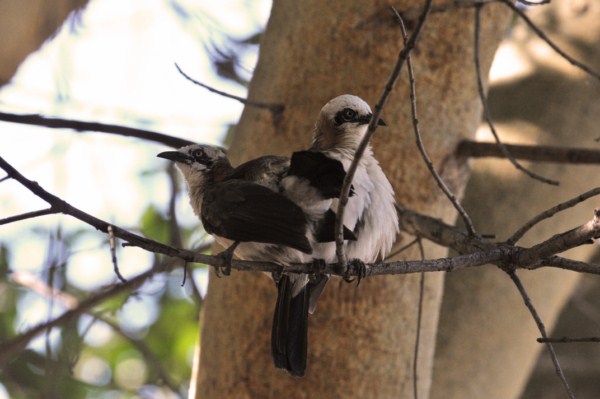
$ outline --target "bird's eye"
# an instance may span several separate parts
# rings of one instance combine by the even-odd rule
[[[204,152],[203,151],[198,149],[198,150],[193,151],[192,155],[196,160],[200,160],[204,156]]]
[[[342,112],[342,116],[345,121],[353,121],[357,114],[355,110],[349,108],[345,108]]]

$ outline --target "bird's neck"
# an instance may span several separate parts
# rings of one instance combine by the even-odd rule
[[[311,149],[319,151],[332,150],[337,150],[354,154],[366,132],[367,125],[356,127],[356,129],[345,131],[340,131],[330,126],[326,126],[324,127],[317,125],[313,138]]]
[[[219,160],[214,163],[208,176],[209,183],[216,183],[221,182],[225,180],[230,177],[234,170],[229,161],[225,158]]]
[[[203,198],[205,190],[210,186],[226,180],[233,173],[233,168],[227,159],[216,160],[208,172],[202,173],[198,173],[187,176],[188,191],[189,191],[191,205],[196,215],[200,216]]]

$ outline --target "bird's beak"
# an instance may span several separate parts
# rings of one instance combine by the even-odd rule
[[[358,118],[358,120],[360,123],[361,124],[369,124],[372,118],[372,114],[369,114]],[[379,118],[378,122],[378,126],[387,126],[387,125],[382,118]]]
[[[163,158],[174,162],[179,162],[189,164],[191,160],[189,156],[178,151],[167,151],[158,154],[157,157]]]

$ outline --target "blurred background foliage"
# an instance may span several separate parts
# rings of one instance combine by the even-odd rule
[[[150,129],[200,142],[223,143],[242,110],[240,103],[218,97],[186,81],[173,66],[176,61],[197,80],[244,97],[257,58],[259,41],[270,7],[270,2],[237,1],[207,2],[176,0],[131,1],[93,0],[85,7],[72,13],[56,34],[20,66],[15,76],[0,90],[0,109],[7,112],[34,113]],[[187,396],[203,298],[206,290],[208,274],[205,265],[185,265],[179,261],[169,273],[157,273],[133,291],[117,295],[33,339],[19,354],[0,366],[0,398],[175,398]],[[165,146],[138,140],[92,133],[80,134],[65,129],[55,130],[0,123],[0,153],[27,177],[37,180],[44,188],[93,215],[160,242],[207,252],[210,242],[191,211],[174,168],[154,158]],[[0,227],[0,343],[5,343],[32,327],[52,319],[91,296],[119,284],[113,272],[107,236],[69,218],[51,215]],[[11,180],[2,182],[0,198],[0,219],[35,209],[41,203]],[[117,242],[117,254],[120,270],[127,278],[174,260],[123,247]],[[41,20],[50,13],[42,7],[59,7],[50,2],[41,5]],[[16,29],[11,40],[21,40]]]

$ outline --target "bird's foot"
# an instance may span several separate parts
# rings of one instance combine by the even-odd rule
[[[365,278],[367,274],[367,268],[365,263],[361,260],[357,258],[349,260],[343,278],[348,284],[352,282],[357,281],[357,286],[359,285],[363,278]],[[351,275],[356,274],[356,279]]]
[[[324,259],[313,259],[312,264],[312,275],[316,275],[323,274],[323,273],[326,269],[327,264]]]
[[[221,265],[215,267],[215,272],[216,276],[220,278],[222,273],[223,275],[228,276],[231,274],[231,267],[233,255],[235,250],[239,244],[239,242],[234,242],[231,246],[222,252],[217,255],[222,261]]]

